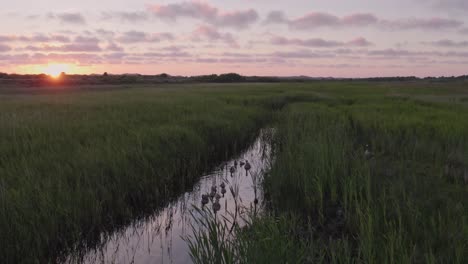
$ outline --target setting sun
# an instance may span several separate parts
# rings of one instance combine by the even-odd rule
[[[69,72],[71,67],[70,65],[66,64],[49,64],[43,70],[42,69],[43,73],[50,75],[51,77],[58,78],[62,72]]]

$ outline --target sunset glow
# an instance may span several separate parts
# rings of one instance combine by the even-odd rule
[[[5,25],[11,25],[0,30],[0,72],[19,73],[46,73],[56,76],[62,71],[69,73],[129,73],[156,74],[164,72],[175,75],[189,75],[236,72],[246,75],[295,75],[351,77],[417,75],[422,76],[463,75],[468,65],[468,3],[463,0],[398,0],[312,1],[308,0],[282,1],[173,0],[161,1],[100,1],[82,0],[78,6],[71,6],[66,1],[46,0],[37,5],[31,5],[29,0],[5,1],[2,7],[0,21]],[[52,5],[55,12],[49,12]],[[25,12],[24,5],[29,7]]]
[[[44,68],[43,73],[50,75],[51,77],[58,78],[63,71],[65,73],[70,71],[70,65],[64,64],[51,64]]]
[[[22,74],[46,74],[54,78],[59,77],[62,72],[69,74],[88,74],[93,73],[94,68],[90,67],[80,66],[74,64],[62,63],[47,63],[49,64],[27,65],[23,65],[16,68],[15,72]]]

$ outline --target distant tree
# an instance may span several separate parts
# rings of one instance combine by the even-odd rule
[[[108,73],[106,72],[104,72],[103,76],[107,77],[108,75]]]
[[[168,74],[164,73],[163,73],[159,75],[159,77],[163,78],[167,78],[170,76]]]
[[[0,72],[0,78],[6,78],[9,76],[7,75],[9,74],[5,73]]]
[[[222,74],[218,76],[215,80],[217,82],[240,82],[245,81],[246,78],[236,73],[228,73],[226,74]]]

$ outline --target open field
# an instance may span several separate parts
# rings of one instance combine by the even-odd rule
[[[35,89],[33,94],[0,89],[0,246],[0,255],[6,263],[54,262],[56,257],[82,241],[92,244],[103,230],[110,231],[160,207],[192,185],[196,176],[247,147],[262,127],[271,126],[277,128],[273,143],[275,161],[263,184],[266,197],[271,203],[263,217],[254,217],[250,226],[236,230],[236,241],[215,241],[226,247],[212,256],[202,249],[214,244],[195,244],[192,249],[194,262],[243,263],[464,263],[468,260],[468,172],[468,83],[463,81],[443,82],[418,81],[404,82],[317,81],[300,83],[279,83],[141,85],[128,87],[110,86],[103,91],[96,87],[68,92],[66,87],[55,87],[43,93]],[[365,155],[367,144],[370,155]]]

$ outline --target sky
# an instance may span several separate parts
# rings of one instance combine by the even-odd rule
[[[62,71],[73,74],[108,73],[125,73],[191,75],[234,72],[246,75],[276,76],[351,77],[418,76],[452,76],[468,74],[468,0],[229,0],[180,1],[176,0],[157,1],[145,0],[85,0],[75,1],[53,0],[16,0],[3,2],[0,16],[0,72],[15,73],[56,73]]]

